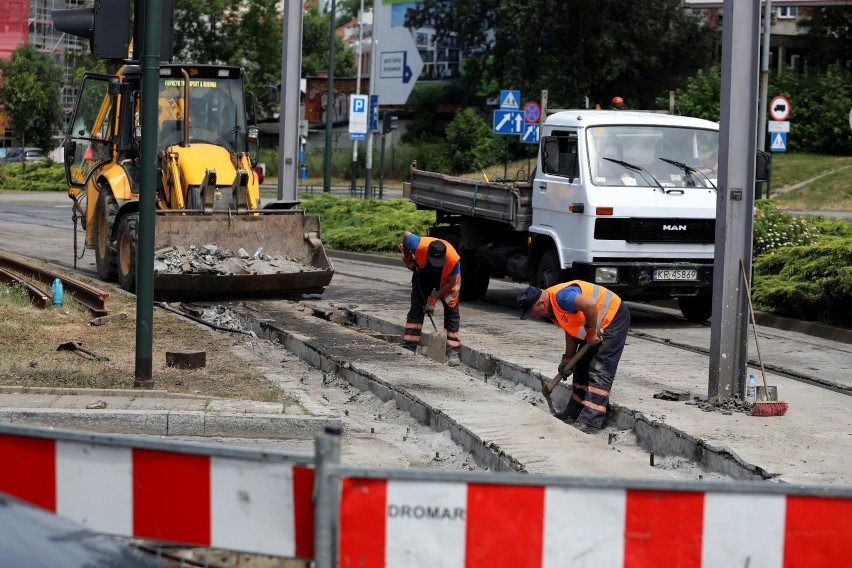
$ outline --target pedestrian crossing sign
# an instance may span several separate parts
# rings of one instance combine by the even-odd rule
[[[501,90],[500,101],[500,109],[514,110],[520,108],[520,91],[516,90]]]
[[[786,152],[787,142],[786,144],[787,133],[781,132],[773,132],[771,137],[771,141],[770,150],[773,152]]]

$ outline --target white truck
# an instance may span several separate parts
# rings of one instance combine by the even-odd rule
[[[566,110],[549,115],[542,126],[536,167],[528,180],[478,181],[419,170],[414,162],[405,194],[418,208],[435,210],[438,216],[429,234],[452,241],[462,257],[462,299],[481,300],[492,277],[506,277],[543,288],[574,278],[605,285],[627,300],[655,300],[676,298],[682,313],[689,321],[702,322],[711,316],[719,135],[717,123],[699,119],[647,112],[587,110]]]

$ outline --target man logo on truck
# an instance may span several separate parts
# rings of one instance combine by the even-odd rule
[[[686,231],[688,226],[684,225],[670,225],[664,224],[662,228],[666,231]]]

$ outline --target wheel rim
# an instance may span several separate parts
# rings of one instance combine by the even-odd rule
[[[122,234],[119,246],[119,261],[121,273],[125,276],[129,274],[131,269],[130,262],[130,240],[128,234]]]

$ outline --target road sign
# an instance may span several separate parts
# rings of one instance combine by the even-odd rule
[[[790,121],[769,121],[768,126],[768,132],[779,132],[790,133]]]
[[[522,113],[518,110],[495,110],[493,117],[493,133],[498,134],[521,134],[523,130],[523,126],[524,122]]]
[[[506,110],[520,109],[520,91],[514,90],[501,90],[500,101],[500,108]]]
[[[350,95],[349,122],[349,134],[359,134],[363,135],[367,132],[369,101],[368,95]]]
[[[539,105],[535,102],[527,102],[523,109],[525,122],[530,123],[536,123],[539,121],[541,114],[541,110]]]
[[[540,125],[537,123],[528,123],[523,126],[523,131],[520,136],[521,142],[526,143],[539,143],[539,129]]]
[[[379,96],[382,105],[401,105],[407,103],[409,96],[423,69],[423,62],[411,31],[402,23],[395,21],[397,10],[401,5],[397,2],[380,1],[373,4],[373,37],[377,39],[376,47],[377,53],[372,65],[371,77],[375,86],[375,93]]]
[[[787,134],[782,132],[776,132],[771,134],[771,141],[770,150],[773,152],[786,152],[787,142]]]
[[[368,123],[368,131],[378,131],[378,112],[379,100],[378,95],[370,95],[370,103]]]
[[[769,113],[773,120],[780,121],[785,121],[789,116],[791,108],[789,100],[783,96],[775,96],[772,100],[769,106]]]

